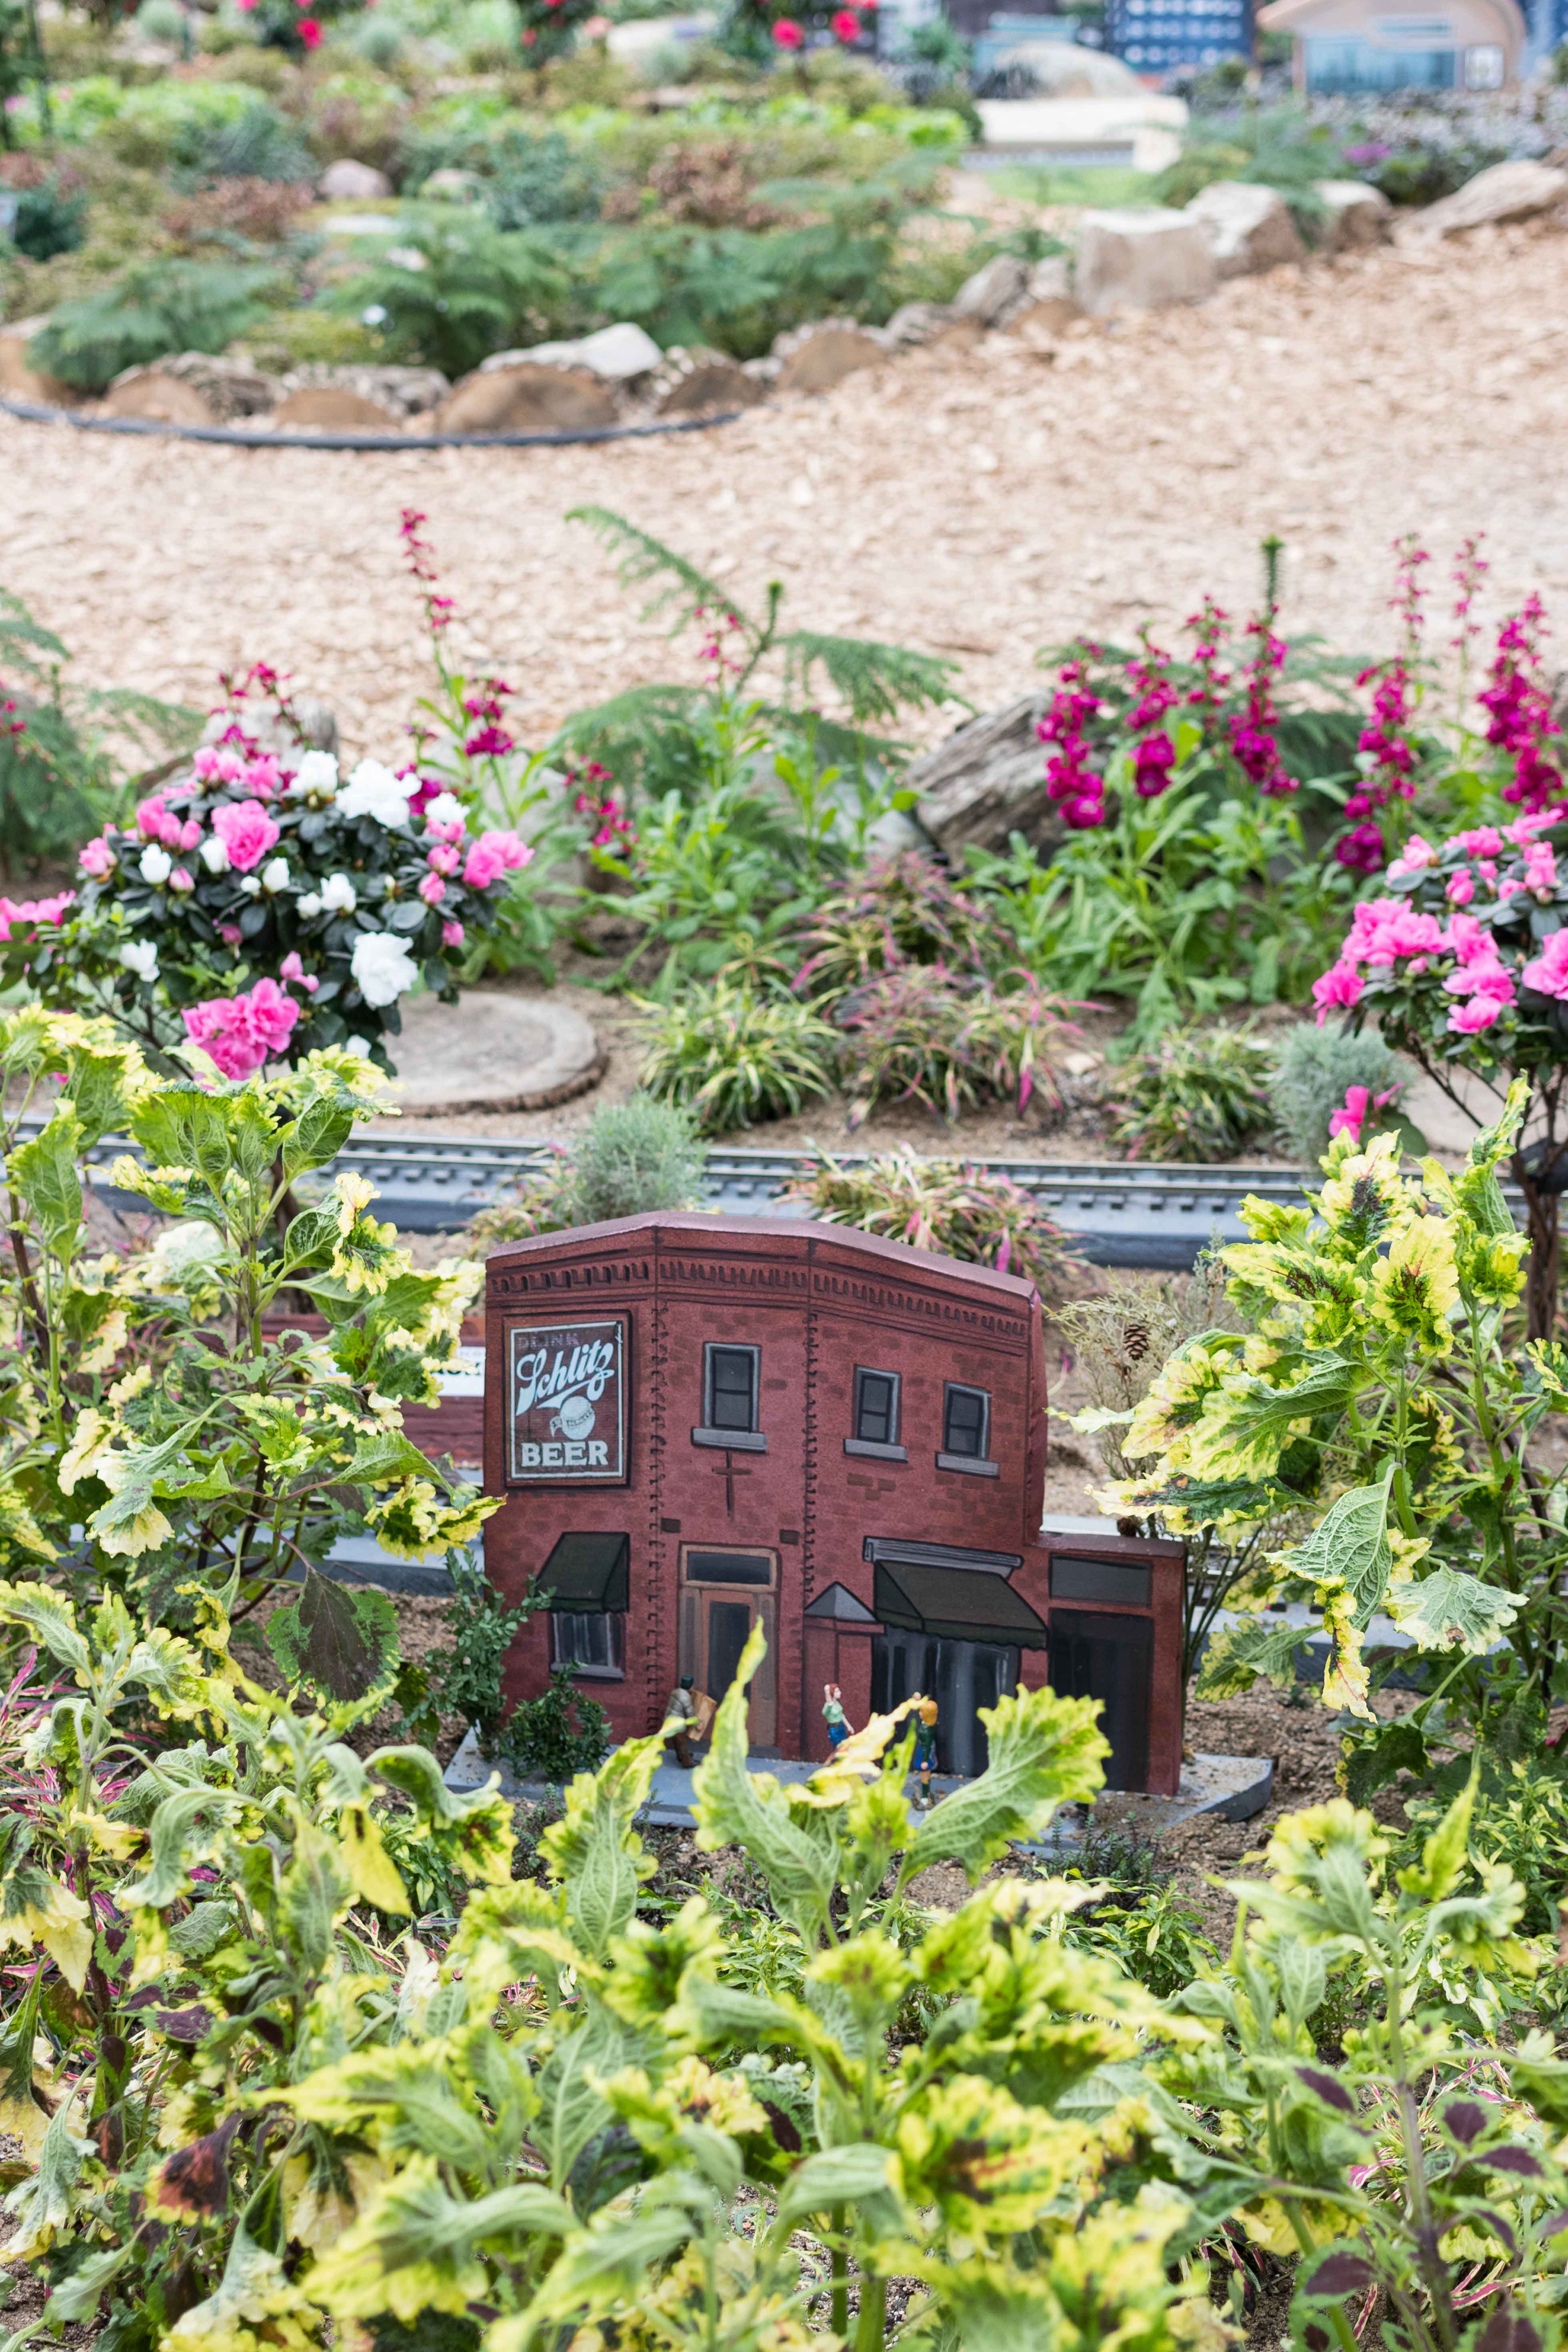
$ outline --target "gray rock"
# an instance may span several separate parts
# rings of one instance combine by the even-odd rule
[[[657,369],[663,356],[660,348],[641,328],[631,322],[618,322],[579,339],[553,341],[490,355],[480,364],[480,373],[500,372],[521,363],[583,368],[607,383],[630,386]]]
[[[155,367],[163,373],[195,386],[218,418],[226,422],[259,415],[272,408],[282,394],[282,380],[255,368],[247,359],[235,356],[187,352],[156,362]]]
[[[771,353],[742,362],[742,372],[749,380],[766,390],[772,389],[776,383],[783,364],[779,358]]]
[[[390,198],[394,194],[393,184],[387,175],[377,168],[352,159],[339,159],[326,167],[318,185],[322,198],[331,202],[361,202]]]
[[[903,785],[920,794],[914,811],[923,830],[943,851],[951,853],[970,845],[1005,850],[1009,835],[1016,830],[1041,848],[1056,842],[1064,828],[1046,792],[1045,751],[1036,730],[1052,701],[1049,690],[1035,689],[997,710],[965,723],[945,740],[912,762],[902,777]]]
[[[1305,248],[1288,205],[1275,189],[1236,181],[1218,181],[1205,189],[1184,207],[1187,217],[1196,223],[1207,241],[1220,278],[1258,273],[1305,258]]]
[[[1522,159],[1501,163],[1480,173],[1452,194],[1422,211],[1414,224],[1415,231],[1424,237],[1440,239],[1481,226],[1521,220],[1550,211],[1568,199],[1568,172],[1542,162]]]
[[[1015,256],[1006,253],[997,255],[963,283],[952,305],[957,316],[977,319],[985,327],[1000,326],[1026,299],[1030,274],[1027,265]]]
[[[1326,209],[1318,249],[1329,256],[1348,250],[1365,249],[1387,241],[1391,236],[1393,207],[1381,190],[1359,181],[1325,181],[1313,183],[1314,193]]]
[[[642,388],[644,400],[656,415],[671,418],[752,406],[765,396],[766,386],[747,373],[742,365],[727,354],[706,347],[673,347],[667,352]]]
[[[885,361],[892,348],[884,331],[866,328],[842,317],[813,322],[775,338],[772,356],[780,362],[774,384],[778,392],[819,394],[832,388],[853,373]]]
[[[1152,206],[1086,211],[1080,217],[1074,278],[1079,302],[1085,311],[1097,316],[1121,308],[1143,309],[1203,299],[1212,292],[1218,278],[1214,257],[1202,228],[1181,211]]]
[[[1081,312],[1073,284],[1071,257],[1065,254],[1047,257],[1037,263],[1030,273],[1026,296],[1005,321],[1009,332],[1042,332],[1048,335],[1060,334]]]
[[[888,321],[882,332],[891,345],[900,350],[921,346],[937,340],[952,330],[957,322],[958,315],[954,305],[926,301],[915,301],[901,306]],[[972,331],[975,322],[967,320],[965,323]]]

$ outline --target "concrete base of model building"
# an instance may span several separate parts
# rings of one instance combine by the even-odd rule
[[[1149,1839],[1196,1816],[1209,1812],[1237,1822],[1250,1818],[1265,1808],[1272,1792],[1273,1765],[1269,1759],[1199,1754],[1183,1765],[1180,1788],[1174,1796],[1117,1795],[1117,1820]],[[482,1786],[495,1771],[503,1793],[510,1799],[541,1802],[559,1794],[559,1784],[519,1778],[503,1764],[489,1764],[480,1754],[475,1731],[470,1728],[446,1770],[446,1782],[456,1790]],[[649,1801],[640,1819],[648,1826],[687,1828],[694,1825],[692,1774],[668,1759],[656,1770]],[[1069,1804],[1060,1809],[1047,1839],[1025,1850],[1046,1852],[1079,1842],[1092,1816],[1093,1808]],[[749,1759],[748,1769],[785,1783],[803,1782],[822,1767],[806,1761],[760,1756]],[[934,1775],[931,1790],[939,1800],[966,1784],[952,1776]],[[922,1818],[914,1803],[915,1783],[910,1780],[910,1828]]]

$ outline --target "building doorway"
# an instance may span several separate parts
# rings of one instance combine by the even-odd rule
[[[761,1622],[769,1647],[749,1687],[748,1734],[752,1749],[773,1748],[776,1739],[776,1634],[778,1562],[776,1552],[744,1548],[689,1545],[680,1548],[679,1672],[719,1703],[731,1688],[753,1625]]]
[[[935,1696],[938,1704],[937,1767],[942,1772],[971,1778],[985,1770],[988,1761],[988,1738],[977,1712],[1017,1687],[1020,1653],[1016,1646],[934,1637],[912,1632],[890,1631],[872,1640],[872,1711],[885,1714],[916,1693]]]

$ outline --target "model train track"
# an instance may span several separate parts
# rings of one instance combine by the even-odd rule
[[[1243,1240],[1240,1204],[1248,1193],[1291,1203],[1300,1199],[1302,1178],[1289,1167],[1233,1165],[1216,1168],[1011,1159],[973,1163],[1006,1175],[1038,1202],[1048,1217],[1074,1238],[1087,1261],[1107,1266],[1186,1269],[1206,1244]],[[552,1156],[549,1144],[479,1137],[370,1137],[348,1145],[332,1166],[367,1176],[378,1187],[380,1213],[410,1233],[456,1232],[512,1188],[547,1168]],[[708,1153],[707,1205],[730,1214],[802,1214],[776,1196],[803,1163],[800,1153],[718,1146]],[[106,1138],[89,1157],[101,1167],[132,1148],[122,1139]],[[864,1166],[868,1154],[838,1154],[843,1166]],[[1522,1202],[1511,1188],[1505,1188],[1516,1218],[1522,1218]],[[119,1194],[128,1207],[135,1196]]]

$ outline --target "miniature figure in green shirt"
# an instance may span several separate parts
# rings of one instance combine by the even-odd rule
[[[843,1709],[840,1687],[836,1684],[825,1684],[824,1688],[825,1701],[822,1712],[827,1727],[830,1751],[836,1751],[851,1732]]]

